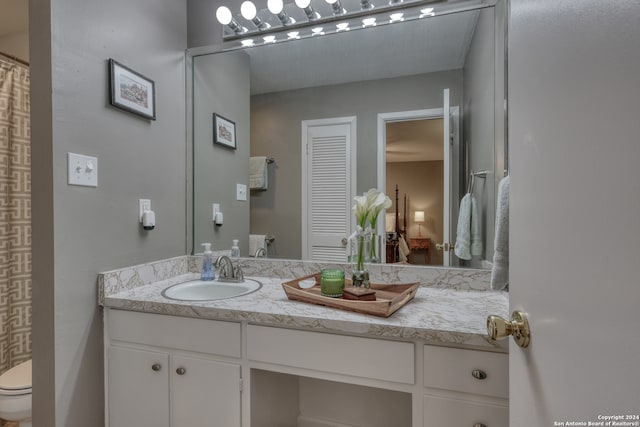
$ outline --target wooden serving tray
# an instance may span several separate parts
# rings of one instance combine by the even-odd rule
[[[419,287],[419,283],[399,284],[394,285],[390,284],[371,284],[371,289],[376,290],[376,301],[367,301],[349,300],[341,298],[335,298],[323,296],[320,289],[320,273],[315,274],[296,279],[282,284],[284,291],[289,299],[310,303],[361,313],[382,317],[388,317],[407,303],[414,297]],[[299,282],[311,279],[315,279],[315,285],[310,288],[304,288],[300,287]],[[351,279],[345,279],[345,286],[351,286]]]

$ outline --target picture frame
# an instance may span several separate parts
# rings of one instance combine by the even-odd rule
[[[156,120],[155,84],[154,81],[110,58],[108,62],[110,81],[110,105],[151,120]]]
[[[235,122],[232,121],[218,114],[214,113],[213,116],[213,143],[220,145],[236,150],[236,135]]]

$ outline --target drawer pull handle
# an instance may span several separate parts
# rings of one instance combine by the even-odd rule
[[[152,366],[152,370],[157,372],[161,370],[161,364],[159,363],[154,363]]]
[[[486,425],[482,423],[475,423],[473,427],[486,427]]]
[[[182,367],[181,367],[177,369],[176,368],[176,373],[179,375],[184,375],[186,373],[186,369]]]
[[[477,379],[479,380],[483,380],[487,378],[487,373],[481,370],[473,370],[472,372],[472,376]],[[480,424],[477,424],[473,427],[481,427],[484,425]]]

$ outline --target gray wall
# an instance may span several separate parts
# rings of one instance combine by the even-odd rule
[[[360,82],[259,95],[251,97],[251,155],[266,155],[276,158],[276,164],[270,166],[269,191],[253,193],[251,197],[251,233],[272,234],[276,237],[274,255],[281,258],[301,258],[301,124],[303,120],[350,116],[357,116],[357,192],[361,193],[377,186],[377,114],[381,113],[442,107],[443,89],[451,88],[451,106],[462,105],[462,70],[455,70],[399,78]]]
[[[495,45],[494,36],[494,17],[493,8],[482,10],[479,16],[473,40],[466,61],[464,71],[464,108],[463,133],[464,145],[468,153],[469,165],[469,171],[494,170],[494,149],[495,143],[494,120],[495,98],[494,87],[494,65],[495,61],[494,52]],[[483,254],[478,258],[492,260],[493,254],[495,227],[495,195],[494,174],[490,173],[485,179],[475,179],[474,193],[480,212],[480,227],[483,238]],[[479,261],[474,258],[470,265],[474,266]],[[470,179],[466,176],[464,183]]]
[[[248,252],[249,210],[249,194],[246,201],[236,201],[236,183],[248,185],[250,141],[250,71],[248,55],[241,51],[236,51],[198,57],[194,58],[194,82],[197,89],[194,94],[194,187],[194,221],[196,233],[194,237],[194,248],[197,253],[202,251],[201,243],[212,242],[214,250],[231,249],[232,239],[238,239],[241,253],[245,256]],[[213,143],[212,116],[214,112],[234,122],[236,126],[236,151]],[[212,206],[213,202],[220,203],[224,218],[224,225],[215,227],[212,220]]]
[[[102,312],[97,305],[96,273],[105,270],[185,254],[184,50],[186,46],[186,1],[164,0],[115,0],[107,2],[86,2],[79,0],[30,0],[30,35],[32,68],[33,244],[33,310],[34,326],[33,419],[36,426],[84,427],[104,425]],[[157,121],[149,121],[109,106],[107,60],[110,56],[154,80],[156,84]],[[99,157],[99,188],[68,186],[66,154],[70,151]],[[157,221],[156,231],[143,232],[137,220],[138,198],[151,198]]]

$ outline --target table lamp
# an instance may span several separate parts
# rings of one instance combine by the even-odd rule
[[[421,225],[425,220],[424,211],[415,211],[414,214],[414,222],[417,223],[418,223],[419,228],[419,232],[418,237],[421,237],[421,228],[420,230]]]

